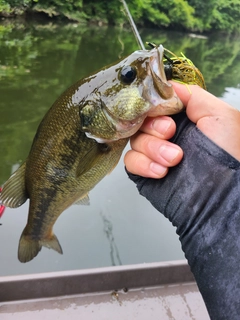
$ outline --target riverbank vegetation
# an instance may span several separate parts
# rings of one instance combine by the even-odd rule
[[[134,19],[138,26],[151,27],[196,32],[211,32],[220,31],[226,33],[240,33],[240,0],[210,0],[206,1],[198,0],[151,0],[128,0],[127,3]],[[9,18],[23,17],[27,19],[31,17],[35,18],[39,17],[48,19],[67,20],[74,21],[80,23],[85,23],[113,25],[117,25],[127,23],[126,17],[124,16],[121,2],[118,0],[104,0],[100,1],[92,0],[70,0],[66,1],[58,0],[0,0],[0,16],[2,19]]]

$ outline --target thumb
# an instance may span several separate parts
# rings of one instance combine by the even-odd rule
[[[187,115],[192,122],[196,123],[197,127],[210,139],[237,159],[240,160],[240,112],[231,106],[198,86],[192,85],[187,86],[174,82],[172,82],[174,89],[182,102],[186,107],[186,111]]]

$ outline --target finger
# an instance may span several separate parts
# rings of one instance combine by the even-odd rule
[[[225,116],[229,114],[229,112],[235,112],[234,108],[225,102],[221,100],[205,90],[196,85],[190,85],[188,86],[172,81],[173,86],[175,91],[183,103],[186,107],[186,111],[189,118],[192,122],[197,123],[201,118],[211,116]]]
[[[130,150],[125,154],[124,159],[125,165],[127,170],[132,173],[138,175],[148,178],[162,178],[167,174],[168,170],[168,168],[154,162],[142,153],[134,151],[135,150]]]
[[[228,104],[208,92],[197,86],[189,86],[190,92],[186,86],[173,82],[172,83],[177,94],[186,107],[186,112],[188,116],[207,137],[238,160],[240,160],[240,112]]]
[[[183,156],[183,152],[180,147],[168,141],[160,139],[151,135],[143,133],[139,133],[133,137],[130,141],[131,146],[133,150],[139,152],[143,154],[152,161],[161,165],[161,166],[168,167],[174,166],[180,162]]]
[[[141,128],[140,129],[141,132],[147,133],[151,135],[159,138],[168,140],[168,139],[172,138],[175,133],[176,129],[176,125],[172,118],[167,116],[163,116],[154,118],[150,117],[146,118]]]

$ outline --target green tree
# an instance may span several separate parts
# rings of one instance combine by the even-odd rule
[[[222,0],[218,0],[214,12],[213,10],[211,25],[212,29],[217,30],[222,30],[232,32],[236,31],[239,32],[240,30],[240,1],[238,0],[232,0],[228,1]]]
[[[171,1],[165,0],[149,0],[145,1],[141,0],[133,0],[129,2],[129,6],[133,15],[137,22],[143,25],[146,23],[153,26],[164,27],[173,27],[180,26],[185,29],[194,27],[195,23],[194,13],[194,9],[190,6],[189,6],[187,1],[183,0],[175,0]]]
[[[53,17],[57,17],[57,16],[81,22],[85,20],[86,19],[86,15],[82,9],[83,5],[83,0],[70,0],[66,1],[58,0],[47,0],[49,1],[41,0],[35,0],[30,2],[32,2],[32,10],[34,11],[46,13],[48,16]]]
[[[219,30],[226,33],[236,32],[240,32],[240,0],[210,0],[206,1],[198,0],[126,0],[134,19],[138,25],[145,26],[192,31],[214,31]],[[87,23],[87,22],[100,25],[104,24],[117,25],[122,24],[127,21],[123,14],[123,7],[120,0],[70,0],[66,1],[58,0],[0,0],[0,16],[16,16],[36,12],[45,14],[47,18],[67,19],[74,21]]]
[[[195,16],[197,20],[197,25],[196,25],[199,30],[204,31],[211,29],[212,17],[215,10],[217,6],[218,0],[210,0],[206,1],[198,0],[188,0],[189,5],[194,8],[195,14]]]

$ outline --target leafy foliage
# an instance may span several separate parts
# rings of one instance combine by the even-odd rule
[[[218,30],[229,33],[240,31],[240,0],[210,0],[206,1],[198,0],[128,0],[127,2],[134,19],[140,26],[148,26],[162,28],[181,29],[183,30],[205,32],[204,31]],[[88,22],[101,25],[104,24],[118,25],[126,22],[120,0],[104,0],[100,1],[94,0],[70,0],[66,1],[58,0],[0,0],[0,16],[14,16],[22,15],[23,13],[40,12],[51,18],[67,19],[79,22]]]
[[[213,29],[228,30],[231,32],[238,31],[240,30],[240,1],[238,0],[232,0],[228,1],[222,0],[218,0],[217,5],[214,11],[213,10],[212,20],[212,27]]]
[[[58,16],[67,18],[71,20],[79,21],[79,22],[84,20],[86,19],[86,15],[85,14],[82,10],[83,2],[82,0],[70,0],[66,1],[58,0],[51,0],[47,1],[41,0],[34,0],[35,4],[32,8],[33,11],[41,12],[45,13],[49,16],[51,17]]]

